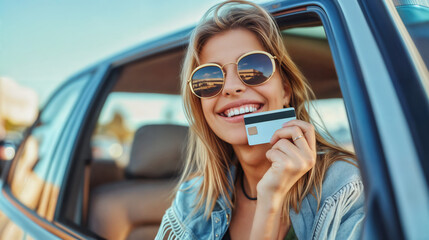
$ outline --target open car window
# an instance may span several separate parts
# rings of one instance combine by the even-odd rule
[[[293,59],[310,83],[315,93],[317,99],[308,104],[307,110],[314,122],[313,123],[316,128],[327,140],[348,150],[354,152],[354,148],[349,127],[348,119],[337,76],[336,69],[324,27],[316,22],[316,26],[312,25],[304,27],[287,27],[282,32],[286,48]]]

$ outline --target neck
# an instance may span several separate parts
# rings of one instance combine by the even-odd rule
[[[243,175],[244,186],[246,193],[251,197],[257,197],[257,192],[256,187],[261,178],[263,177],[267,170],[271,167],[271,163],[269,161],[266,157],[266,152],[272,147],[268,144],[263,144],[261,145],[252,146],[244,145],[234,145],[233,148],[236,155],[242,167],[244,176]]]

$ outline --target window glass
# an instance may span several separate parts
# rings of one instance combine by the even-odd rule
[[[309,27],[301,27],[289,28],[282,31],[286,47],[292,58],[309,82],[316,96],[317,100],[312,101],[307,108],[311,118],[317,130],[325,139],[350,151],[354,152],[352,140],[346,112],[339,85],[335,67],[327,38],[323,26],[313,26]]]
[[[397,11],[409,33],[417,48],[427,68],[429,68],[429,5],[429,1],[417,0],[410,1],[408,0],[394,0],[395,5]]]
[[[339,98],[332,98],[328,99],[322,99],[313,101],[311,106],[315,108],[310,107],[309,113],[311,117],[314,121],[316,123],[315,126],[318,130],[327,140],[348,150],[354,152],[354,149],[349,126],[346,112],[344,104],[343,99]]]
[[[13,171],[9,178],[12,194],[27,207],[35,211],[41,216],[49,220],[53,220],[54,211],[59,191],[60,185],[55,179],[58,173],[55,169],[58,163],[54,161],[53,157],[56,145],[62,133],[62,131],[85,85],[90,78],[92,74],[87,74],[69,83],[61,88],[54,96],[42,111],[37,123],[21,146],[21,153],[15,159]]]
[[[182,101],[180,95],[145,93],[123,92],[113,92],[108,96],[101,113],[95,131],[92,138],[92,151],[94,159],[113,161],[122,168],[128,164],[131,146],[134,134],[140,127],[149,124],[169,124],[188,125],[184,114]]]

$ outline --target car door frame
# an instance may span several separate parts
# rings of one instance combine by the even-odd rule
[[[363,13],[369,14],[360,8],[365,4],[352,1],[339,0],[335,2],[328,1],[308,2],[309,3],[289,1],[288,4],[295,3],[295,12],[300,12],[304,5],[308,4],[307,10],[312,9],[321,16],[332,52],[349,119],[355,150],[359,159],[365,185],[367,216],[367,220],[365,224],[364,238],[371,238],[375,236],[387,236],[391,239],[416,236],[420,233],[424,232],[423,219],[429,220],[427,213],[419,214],[419,209],[404,202],[404,186],[398,183],[398,179],[403,180],[399,172],[398,158],[394,155],[406,150],[413,159],[412,168],[419,177],[414,178],[412,182],[420,185],[424,192],[427,187],[422,180],[419,162],[418,149],[412,145],[413,141],[411,137],[416,130],[416,126],[422,127],[421,118],[418,125],[411,127],[409,123],[405,121],[407,111],[399,104],[380,110],[380,101],[387,103],[398,101],[399,95],[392,90],[393,74],[388,74],[386,70],[393,68],[388,61],[391,57],[378,49],[383,42],[375,41],[374,31],[368,17],[362,17]],[[374,80],[375,75],[373,69],[377,67],[384,70],[382,87],[383,91],[390,90],[389,94],[378,96],[374,93],[375,84],[367,79]],[[420,199],[419,206],[426,210],[423,206],[429,206],[427,198],[418,191],[407,192],[413,196]],[[362,45],[358,42],[364,40],[375,51],[370,54],[362,50]],[[390,123],[381,115],[387,113],[395,117],[396,122]],[[401,133],[394,133],[388,131],[392,127],[400,128]],[[397,142],[391,140],[392,136],[405,136]],[[372,61],[367,61],[372,53],[376,59]],[[412,219],[412,215],[419,215],[419,220]],[[276,4],[275,8],[281,8],[282,4]],[[388,22],[392,19],[386,18],[381,21]],[[415,67],[411,67],[406,71],[414,71]],[[413,66],[410,61],[407,66]],[[375,16],[380,20],[380,15]],[[422,78],[421,74],[416,79]],[[405,146],[401,149],[397,146]],[[408,51],[403,49],[404,54]],[[391,23],[391,27],[395,26]]]

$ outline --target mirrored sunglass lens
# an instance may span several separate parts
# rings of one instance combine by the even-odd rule
[[[253,85],[257,85],[262,83],[266,81],[273,73],[273,65],[270,58],[266,54],[256,53],[247,56],[241,59],[238,64],[238,71],[241,78],[246,84]]]
[[[211,97],[217,94],[222,89],[223,83],[223,72],[219,67],[215,66],[206,66],[196,71],[193,75],[191,80],[192,88],[195,94],[200,97]]]

